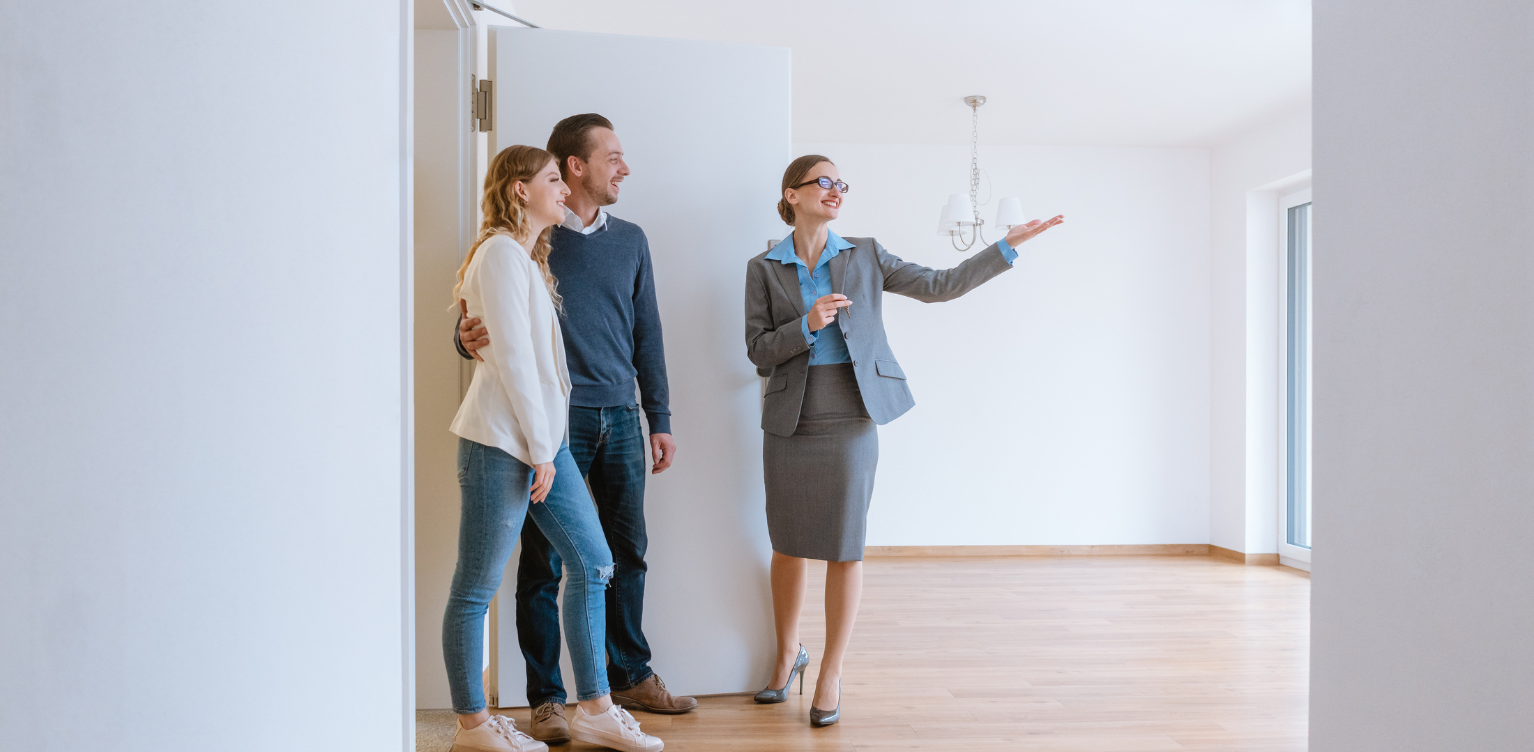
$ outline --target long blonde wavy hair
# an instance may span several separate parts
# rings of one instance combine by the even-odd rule
[[[555,159],[549,152],[533,146],[513,145],[499,152],[492,160],[487,170],[481,207],[483,218],[478,236],[471,246],[458,272],[458,282],[453,289],[454,305],[458,303],[466,271],[480,246],[495,235],[517,236],[525,234],[528,228],[527,205],[513,190],[515,182],[528,183]],[[550,296],[557,309],[562,310],[562,299],[557,290],[557,282],[547,261],[551,250],[550,242],[553,226],[540,233],[529,253],[540,269]]]

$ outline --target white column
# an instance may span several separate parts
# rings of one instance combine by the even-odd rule
[[[1534,183],[1534,9],[1526,0],[1403,1],[1331,0],[1315,6],[1316,187],[1314,290],[1314,521],[1311,745],[1314,752],[1486,750],[1534,750],[1534,574],[1526,550],[1534,525]]]
[[[408,466],[408,227],[404,120],[409,2],[331,4],[286,0],[239,4],[163,0],[155,3],[6,3],[0,11],[0,229],[0,667],[0,738],[5,749],[154,750],[404,749],[408,738],[407,650],[403,592]]]

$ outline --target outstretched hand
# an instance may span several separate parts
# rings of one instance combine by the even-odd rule
[[[1006,238],[1008,245],[1015,248],[1020,244],[1029,240],[1054,226],[1064,222],[1064,215],[1058,215],[1048,220],[1034,220],[1022,225],[1015,226],[1007,233]]]

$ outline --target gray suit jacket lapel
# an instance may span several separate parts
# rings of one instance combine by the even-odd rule
[[[774,259],[765,259],[774,269],[775,276],[782,288],[783,295],[788,298],[793,308],[797,311],[798,317],[806,314],[799,285],[797,265],[793,264],[784,264]]]

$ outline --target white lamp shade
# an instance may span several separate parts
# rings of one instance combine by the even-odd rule
[[[938,234],[945,235],[959,232],[962,226],[973,225],[973,214],[967,209],[968,201],[966,196],[959,194],[950,197],[950,201],[942,207],[938,230]]]
[[[964,226],[975,226],[973,206],[968,196],[964,194],[951,194],[945,212],[945,219],[951,218],[958,224]]]
[[[1020,200],[1014,196],[1000,199],[996,222],[997,227],[1011,227],[1026,224],[1028,220],[1023,212]]]
[[[952,216],[948,205],[944,204],[940,209],[940,219],[937,230],[937,234],[942,235],[950,235],[958,232],[959,228],[956,219]]]

